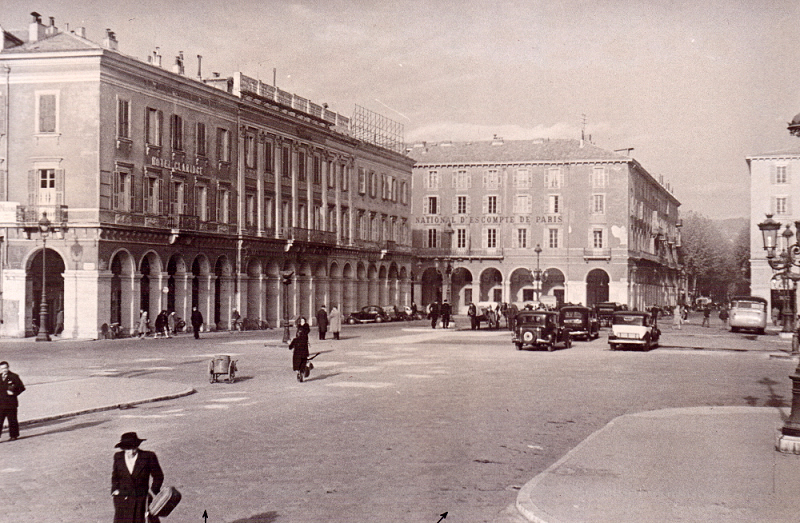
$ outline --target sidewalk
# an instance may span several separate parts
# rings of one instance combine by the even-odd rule
[[[152,379],[136,378],[91,377],[87,378],[43,378],[31,377],[26,379],[26,389],[19,399],[20,404],[18,413],[21,426],[98,411],[107,410],[138,404],[177,398],[194,393],[194,389],[185,385]]]
[[[617,418],[585,440],[561,459],[524,486],[517,497],[517,509],[529,522],[546,523],[674,521],[732,523],[767,521],[772,523],[797,522],[800,511],[800,456],[781,454],[775,450],[775,442],[789,409],[745,407],[698,407],[638,413]]]

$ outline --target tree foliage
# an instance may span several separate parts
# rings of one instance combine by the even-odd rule
[[[746,225],[733,240],[726,238],[712,220],[692,211],[683,216],[682,241],[683,261],[687,274],[689,285],[689,292],[695,296],[707,296],[717,301],[722,301],[734,294],[746,294],[749,290],[749,229]]]

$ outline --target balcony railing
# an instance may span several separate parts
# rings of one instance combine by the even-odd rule
[[[584,260],[607,260],[611,259],[611,248],[584,248],[584,252],[583,254]]]
[[[195,231],[199,229],[199,217],[191,215],[182,215],[175,216],[167,216],[167,226],[172,229],[187,230]]]
[[[57,205],[53,206],[17,206],[17,222],[24,227],[38,227],[38,221],[42,218],[43,213],[47,213],[47,217],[50,222],[54,224],[66,224],[68,221],[68,207],[65,205]]]
[[[279,230],[279,237],[283,239],[289,239],[299,241],[314,243],[336,244],[336,234],[333,232],[293,227],[281,227]]]

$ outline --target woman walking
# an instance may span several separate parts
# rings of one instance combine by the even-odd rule
[[[681,330],[683,322],[683,311],[682,306],[678,305],[673,311],[673,329]]]
[[[340,340],[341,324],[341,314],[336,306],[333,306],[328,318],[329,322],[329,326],[333,336],[334,340]]]
[[[309,375],[311,368],[308,364],[309,348],[308,336],[311,329],[304,316],[298,319],[298,326],[296,335],[289,345],[289,349],[293,351],[293,371],[297,372],[297,379],[301,382]]]

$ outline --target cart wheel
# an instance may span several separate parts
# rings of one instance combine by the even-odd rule
[[[522,350],[523,346],[523,344],[521,343],[516,343],[516,346],[517,350]]]
[[[209,363],[209,382],[213,384],[216,380],[216,378],[214,372],[214,363],[212,359]]]
[[[231,362],[228,371],[228,383],[233,383],[235,379],[235,364],[232,360]]]

